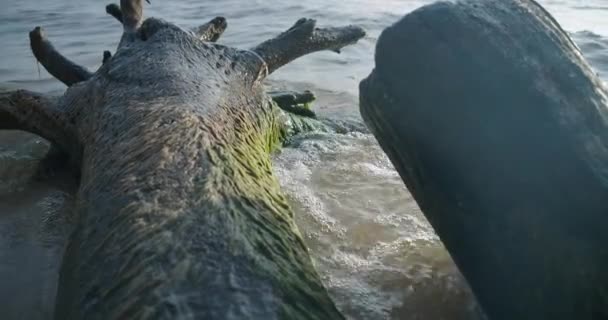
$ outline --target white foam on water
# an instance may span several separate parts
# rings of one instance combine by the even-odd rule
[[[326,232],[340,233],[337,221],[330,216],[324,214],[327,210],[324,205],[309,186],[312,172],[310,168],[306,163],[313,160],[314,155],[294,150],[294,152],[289,152],[282,154],[284,161],[282,166],[275,166],[274,171],[277,176],[280,177],[281,184],[284,189],[289,190],[288,194],[293,201],[299,204],[300,208],[308,213],[318,224],[322,226],[321,231]]]
[[[325,284],[340,308],[351,319],[402,319],[407,309],[408,318],[428,319],[449,315],[438,312],[443,306],[459,319],[472,319],[470,307],[474,303],[463,280],[431,227],[426,220],[389,160],[371,135],[353,132],[346,134],[316,133],[307,135],[298,140],[293,148],[285,148],[273,159],[275,170],[284,191],[291,200],[296,213],[296,220],[311,250],[313,258]],[[429,308],[428,303],[434,298],[438,300],[431,303],[437,308]],[[420,292],[426,293],[417,298]]]

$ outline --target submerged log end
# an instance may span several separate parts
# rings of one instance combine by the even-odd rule
[[[74,130],[67,119],[63,111],[57,108],[54,101],[42,95],[24,90],[18,90],[16,91],[6,91],[0,93],[0,129],[17,130],[21,130],[35,134],[49,141],[57,146],[63,151],[69,154],[74,159],[79,157],[80,148]]]
[[[311,103],[316,100],[316,96],[311,90],[306,90],[301,92],[291,91],[271,91],[267,93],[272,97],[272,99],[280,105],[294,105],[307,104]]]
[[[273,100],[279,107],[285,111],[299,116],[311,118],[316,118],[316,113],[310,109],[310,105],[316,98],[313,92],[307,90],[302,92],[280,91],[269,92],[269,94]]]

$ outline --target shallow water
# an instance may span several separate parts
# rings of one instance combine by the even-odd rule
[[[341,134],[309,134],[275,156],[275,170],[296,211],[298,224],[307,241],[320,273],[339,306],[352,319],[478,319],[473,299],[454,265],[373,137],[364,131]],[[416,0],[342,0],[327,6],[325,1],[263,0],[242,1],[234,0],[217,1],[183,0],[166,1],[155,0],[146,10],[146,14],[165,18],[186,27],[201,24],[220,14],[228,19],[229,27],[221,39],[222,43],[244,48],[250,47],[286,29],[301,16],[316,18],[321,25],[359,24],[367,30],[368,36],[356,45],[345,49],[340,56],[330,52],[321,52],[302,58],[273,74],[270,83],[274,87],[294,89],[313,89],[320,97],[314,108],[327,115],[359,121],[357,106],[357,85],[373,69],[373,52],[375,41],[381,30],[408,12],[430,1]],[[28,182],[36,164],[47,148],[46,143],[31,135],[13,132],[0,132],[0,312],[2,319],[49,319],[58,265],[66,232],[70,192],[62,186]],[[119,24],[104,13],[105,2],[90,0],[73,1],[69,0],[3,0],[0,15],[0,87],[25,88],[42,92],[61,93],[64,87],[37,65],[29,49],[27,33],[36,25],[43,26],[58,49],[69,57],[93,70],[100,65],[103,50],[114,50],[121,32]],[[599,75],[608,80],[608,3],[604,0],[540,1],[572,35]]]

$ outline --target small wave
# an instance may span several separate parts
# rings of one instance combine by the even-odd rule
[[[584,56],[588,61],[592,67],[604,81],[608,80],[608,38],[587,30],[576,32],[571,34],[572,38],[577,44],[581,50]]]
[[[571,33],[571,35],[577,38],[582,39],[601,39],[604,37],[603,36],[593,32],[594,31],[586,30],[583,30],[579,31]]]
[[[608,50],[608,37],[594,33],[590,31],[583,30],[578,32],[570,33],[574,41],[581,46],[581,50],[585,53],[589,53],[598,50]]]

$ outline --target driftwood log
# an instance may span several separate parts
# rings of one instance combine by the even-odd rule
[[[548,12],[532,0],[471,0],[436,3],[416,10],[385,30],[377,42],[374,72],[360,84],[360,112],[471,286],[481,305],[491,319],[606,319],[608,315],[608,96],[607,91],[568,35]]]
[[[104,63],[97,71],[91,72],[62,56],[49,42],[39,27],[29,34],[36,57],[53,76],[70,86],[62,97],[54,98],[23,90],[4,92],[0,95],[0,129],[18,129],[35,133],[47,139],[81,170],[75,210],[76,224],[62,261],[55,314],[57,319],[343,319],[321,282],[293,219],[293,214],[272,173],[269,153],[277,146],[285,129],[283,112],[264,91],[262,81],[274,70],[305,54],[322,50],[337,50],[362,38],[365,32],[359,27],[317,28],[314,20],[302,19],[284,33],[250,50],[241,50],[213,43],[226,28],[225,18],[217,18],[192,32],[155,18],[143,19],[142,0],[122,0],[120,6],[110,6],[108,10],[123,23],[124,33],[115,54],[104,53]]]

